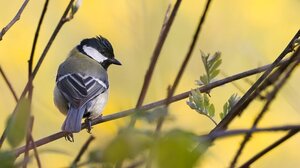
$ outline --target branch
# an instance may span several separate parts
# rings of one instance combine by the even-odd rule
[[[244,167],[248,167],[253,163],[263,156],[267,153],[287,140],[299,132],[299,130],[291,130],[288,134],[278,140],[263,150],[254,156],[239,167],[242,167],[240,168]]]
[[[271,93],[266,97],[268,98],[263,108],[256,118],[252,125],[252,128],[255,128],[266,112],[279,91],[286,82],[287,80],[290,76],[293,71],[296,67],[298,65],[299,61],[294,62],[295,60],[299,60],[299,48],[295,53],[289,60],[290,63],[284,64],[285,65],[281,67],[275,72],[271,75],[269,77],[266,81],[268,82],[266,83],[271,83],[277,81],[278,81]],[[239,157],[240,157],[243,150],[246,145],[246,143],[250,140],[251,136],[251,133],[247,134],[246,135],[234,157],[234,158],[230,166],[231,168],[235,167]],[[280,76],[282,76],[284,71],[287,69],[287,72],[286,72],[285,76],[280,79]],[[291,64],[292,64],[290,68],[288,69],[286,68]],[[274,76],[274,80],[269,78],[273,78]],[[263,82],[262,86],[264,84]]]
[[[9,22],[7,26],[4,27],[0,33],[0,41],[1,41],[4,35],[16,22],[20,19],[21,15],[29,1],[30,0],[24,0],[24,1],[21,7],[14,18]]]
[[[19,100],[25,97],[26,94],[31,87],[32,86],[32,82],[36,75],[42,63],[52,44],[58,33],[64,24],[70,20],[68,16],[68,14],[71,8],[74,1],[75,0],[70,0],[70,1],[64,13],[55,29],[48,42],[35,67],[22,93]],[[6,127],[2,134],[0,141],[0,146],[1,148],[2,144],[6,137]],[[16,110],[13,111],[12,116],[16,115],[14,113]],[[16,105],[15,109],[17,107]]]
[[[73,164],[69,167],[76,167],[77,164],[80,160],[82,156],[87,149],[90,144],[95,138],[93,135],[90,135],[90,136],[83,146],[81,148],[78,154],[72,163]]]
[[[30,136],[30,140],[33,146],[34,154],[35,157],[37,162],[38,168],[39,168],[43,167],[41,166],[41,162],[39,156],[36,145],[32,136],[31,134]]]
[[[149,65],[148,69],[145,75],[144,81],[141,92],[136,105],[136,109],[139,109],[142,105],[144,101],[153,73],[159,56],[162,48],[166,39],[173,22],[178,10],[181,3],[181,0],[177,0],[175,5],[170,16],[168,14],[168,9],[165,16],[165,20],[161,30],[159,38],[155,48],[152,55],[151,61]],[[132,117],[129,126],[132,127],[135,125],[136,119],[135,117]]]
[[[10,90],[16,102],[18,102],[18,98],[16,93],[12,86],[11,82],[9,81],[6,75],[2,69],[1,65],[0,67],[0,72],[2,76]],[[1,149],[1,145],[0,147]]]
[[[293,56],[288,60],[290,60],[289,63],[281,67],[275,72],[266,79],[267,83],[274,82],[278,80],[278,84],[276,84],[274,88],[270,94],[268,94],[267,98],[268,98],[263,108],[256,118],[252,125],[252,128],[255,128],[258,124],[259,122],[262,118],[269,108],[269,107],[275,98],[277,94],[282,87],[286,82],[289,77],[298,64],[299,58],[299,52],[300,50],[297,50]],[[236,163],[248,141],[250,140],[251,136],[251,134],[247,134],[241,144],[230,166],[231,167],[235,167]],[[287,71],[284,77],[280,78],[283,74],[285,69],[287,69]],[[288,70],[288,66],[291,64],[292,64],[290,68]],[[265,83],[261,84],[264,85],[264,84]],[[297,60],[296,62],[294,61]],[[274,76],[274,80],[273,78]]]
[[[266,71],[250,88],[239,101],[225,117],[218,125],[218,126],[214,128],[211,132],[212,133],[215,131],[223,129],[227,129],[226,128],[237,115],[241,114],[242,109],[246,108],[246,106],[251,102],[248,100],[251,95],[253,100],[254,96],[252,96],[256,89],[259,87],[259,86],[272,71],[288,53],[292,52],[294,48],[294,41],[299,38],[300,34],[300,30],[298,30],[298,31],[292,39],[287,46],[277,58]]]
[[[201,92],[205,92],[207,91],[226,84],[231,82],[237,80],[256,74],[264,71],[272,65],[270,64],[264,66],[246,71],[243,72],[238,74],[227,77],[227,78],[216,81],[202,87],[198,88]],[[128,110],[122,111],[120,112],[105,116],[97,118],[92,121],[92,125],[95,125],[109,121],[118,119],[129,116],[129,115],[134,114],[135,110],[136,109],[130,109]],[[62,132],[57,132],[57,133],[50,135],[39,140],[35,141],[36,146],[38,147],[56,140],[65,136],[68,133]],[[148,110],[166,104],[167,100],[163,99],[158,101],[145,105],[141,107],[141,110]],[[190,91],[185,92],[172,97],[170,101],[170,103],[179,101],[180,100],[187,98],[190,93]],[[15,151],[16,156],[18,156],[22,153],[24,152],[24,146],[19,148]],[[279,65],[281,65],[287,62],[287,60],[283,60]],[[82,124],[82,129],[86,129],[86,125]],[[29,148],[32,149],[32,147],[30,144]]]
[[[300,125],[286,125],[282,126],[269,127],[261,128],[243,129],[239,129],[224,131],[218,131],[214,133],[216,134],[207,134],[199,136],[200,139],[209,140],[220,138],[223,138],[235,136],[243,134],[267,132],[273,132],[290,131],[300,131]]]
[[[40,29],[44,19],[44,17],[46,13],[49,1],[50,0],[45,0],[45,3],[39,20],[37,28],[35,34],[32,46],[30,57],[28,61],[28,76],[29,80],[32,73],[33,63],[34,55],[37,43],[37,42],[39,35]],[[28,96],[31,103],[32,97],[32,91],[33,87],[32,84],[29,90],[29,96]]]
[[[190,45],[190,47],[183,62],[177,75],[174,81],[172,86],[168,92],[167,100],[166,105],[168,106],[172,96],[173,96],[181,78],[186,67],[190,59],[195,46],[199,35],[201,31],[202,26],[205,20],[209,7],[211,3],[211,0],[207,0],[207,2],[203,13],[201,17],[200,16],[200,20],[195,32],[194,35],[193,39]],[[158,121],[156,128],[156,132],[159,132],[161,129],[162,125],[164,121],[164,117],[161,117]]]
[[[31,136],[34,121],[34,117],[31,116],[29,120],[29,124],[28,126],[26,140],[25,151],[23,163],[23,168],[26,168],[27,166],[27,164],[29,160],[29,152],[28,148],[30,141],[30,134]]]

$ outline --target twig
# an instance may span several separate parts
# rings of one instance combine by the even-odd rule
[[[32,73],[33,63],[34,55],[37,43],[37,42],[39,35],[40,29],[44,19],[44,17],[46,13],[49,1],[50,0],[45,0],[44,6],[39,20],[37,28],[35,34],[32,46],[30,57],[28,61],[28,76],[29,80]],[[33,89],[32,82],[31,84],[28,95],[30,101],[31,103],[32,97],[32,93]]]
[[[37,63],[37,64],[34,69],[20,97],[20,99],[24,98],[29,89],[32,84],[32,82],[36,75],[43,61],[51,46],[58,33],[64,24],[70,20],[71,19],[65,19],[69,17],[68,16],[69,11],[71,8],[74,1],[75,0],[70,0],[70,1],[64,13],[54,31],[50,38]],[[1,146],[6,137],[6,127],[2,134],[0,142],[0,146]],[[12,117],[13,116],[16,114],[12,113]],[[15,112],[17,110],[14,110],[14,111]]]
[[[57,35],[59,31],[60,31],[62,27],[66,22],[70,21],[71,20],[66,18],[69,18],[68,15],[74,1],[75,0],[71,0],[66,8],[66,9],[59,22],[51,36],[39,59],[28,81],[21,95],[21,99],[22,98],[25,96],[29,89],[31,84],[37,73],[44,59]]]
[[[278,146],[293,136],[299,132],[299,130],[291,130],[288,134],[278,140],[263,150],[254,156],[250,159],[240,166],[240,168],[248,167],[253,163],[263,156],[267,153],[274,149],[274,148]]]
[[[238,74],[227,77],[227,78],[216,81],[202,87],[198,88],[201,92],[204,92],[226,84],[231,82],[237,80],[262,72],[269,68],[272,65],[270,64],[257,68],[245,71]],[[98,118],[97,118],[92,121],[92,125],[94,125],[121,118],[128,116],[134,113],[136,109],[131,109],[127,110],[116,113]],[[48,143],[56,140],[65,136],[67,134],[64,132],[57,132],[57,133],[50,135],[39,140],[35,142],[37,147],[41,146]],[[163,99],[143,106],[142,105],[141,110],[148,110],[166,104],[167,100]],[[170,102],[174,102],[187,98],[191,91],[187,91],[172,97]],[[24,152],[24,147],[21,147],[16,150],[16,156],[18,156],[22,153]],[[287,60],[283,60],[280,64],[281,65],[287,62]],[[85,124],[84,126],[83,124],[82,129],[86,128]],[[33,146],[29,146],[30,149]]]
[[[4,35],[16,22],[20,19],[21,15],[29,1],[30,0],[24,0],[24,1],[21,7],[13,19],[9,22],[7,26],[4,27],[0,33],[0,41],[1,41]]]
[[[29,120],[29,124],[28,126],[26,140],[25,151],[23,163],[23,168],[26,168],[27,166],[27,164],[29,160],[29,149],[28,149],[30,142],[30,137],[32,130],[34,121],[34,117],[32,115]]]
[[[176,77],[171,88],[170,89],[168,93],[166,105],[168,106],[169,102],[170,102],[171,98],[174,94],[177,87],[185,69],[190,59],[195,46],[199,35],[201,31],[202,26],[204,22],[209,8],[211,3],[211,0],[207,0],[207,2],[205,8],[201,17],[198,25],[194,34],[194,36],[189,48],[189,49],[184,60]],[[162,125],[164,121],[164,117],[161,117],[158,121],[156,128],[156,132],[159,132],[161,129]]]
[[[218,125],[218,126],[214,128],[211,132],[213,133],[215,131],[222,129],[226,129],[226,128],[231,121],[238,115],[241,114],[242,109],[246,108],[246,106],[251,102],[247,101],[259,86],[272,71],[288,53],[292,52],[294,48],[294,41],[299,38],[300,34],[300,30],[298,30],[298,31],[292,39],[287,46],[277,58],[266,71],[250,88],[239,101],[230,111],[225,117]],[[251,97],[254,98],[254,96]]]
[[[300,131],[300,126],[299,124],[297,125],[289,125],[277,126],[261,128],[243,129],[237,129],[225,131],[218,131],[214,133],[216,134],[207,134],[199,136],[200,139],[209,140],[220,138],[223,138],[235,136],[243,134],[249,134],[265,132],[272,132],[289,131]]]
[[[181,0],[177,0],[172,11],[171,15],[169,17],[168,12],[169,11],[168,9],[165,16],[165,20],[161,30],[160,35],[158,39],[158,41],[152,55],[150,64],[149,65],[148,69],[145,75],[144,81],[141,92],[136,105],[136,109],[139,109],[142,105],[144,101],[150,82],[159,56],[162,48],[166,39],[173,22],[178,10],[181,3]],[[136,119],[135,117],[132,117],[130,122],[129,126],[132,127],[135,125]]]
[[[30,140],[33,146],[34,154],[35,157],[37,162],[38,168],[41,168],[42,167],[41,163],[37,149],[36,145],[32,136],[32,133],[30,136]]]
[[[267,96],[268,98],[263,108],[256,118],[252,125],[252,128],[255,128],[266,112],[279,91],[286,82],[289,77],[298,64],[298,61],[294,62],[295,59],[296,61],[300,51],[299,48],[292,57],[291,57],[289,62],[292,63],[293,63],[290,68],[288,69],[289,64],[286,64],[282,67],[277,70],[274,74],[270,75],[268,79],[264,81],[270,82],[274,82],[278,80],[283,73],[284,70],[286,69],[288,70],[287,71],[284,77],[278,81],[278,84],[276,84],[272,92]],[[251,133],[247,134],[246,135],[235,155],[233,160],[230,166],[231,168],[235,167],[236,163],[237,163],[238,159],[241,155],[242,151],[246,145],[246,144],[249,140],[251,136]],[[274,76],[274,79],[270,80],[270,78],[273,78]]]
[[[83,146],[81,148],[78,154],[72,163],[73,164],[69,167],[76,167],[76,166],[80,160],[82,156],[87,149],[90,144],[95,138],[93,135],[90,135],[90,136]]]
[[[13,87],[11,83],[8,79],[6,75],[2,69],[1,65],[0,67],[0,72],[2,76],[10,90],[16,102],[18,102],[18,98],[16,93],[14,89],[13,88]]]

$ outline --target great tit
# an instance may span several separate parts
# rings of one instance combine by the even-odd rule
[[[80,132],[81,128],[81,122],[84,117],[88,125],[88,133],[91,128],[91,120],[101,115],[103,109],[107,102],[108,96],[109,82],[108,80],[107,69],[111,64],[120,65],[122,64],[115,58],[112,46],[108,40],[100,35],[96,37],[82,40],[70,53],[64,62],[59,66],[56,78],[56,85],[54,91],[54,102],[60,112],[61,112],[67,116],[62,126],[62,131],[70,133],[71,137],[67,137],[69,141],[73,141],[72,133]]]

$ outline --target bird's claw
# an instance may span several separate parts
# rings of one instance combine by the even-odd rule
[[[85,123],[87,126],[87,132],[91,134],[92,124],[91,119],[87,118],[85,119]]]
[[[65,135],[65,140],[70,142],[74,142],[74,138],[72,133],[67,133],[69,134]]]

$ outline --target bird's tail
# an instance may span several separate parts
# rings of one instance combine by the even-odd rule
[[[68,111],[67,116],[62,126],[62,131],[73,133],[79,132],[81,129],[81,121],[85,112],[85,106],[78,108],[76,108],[71,105]]]

